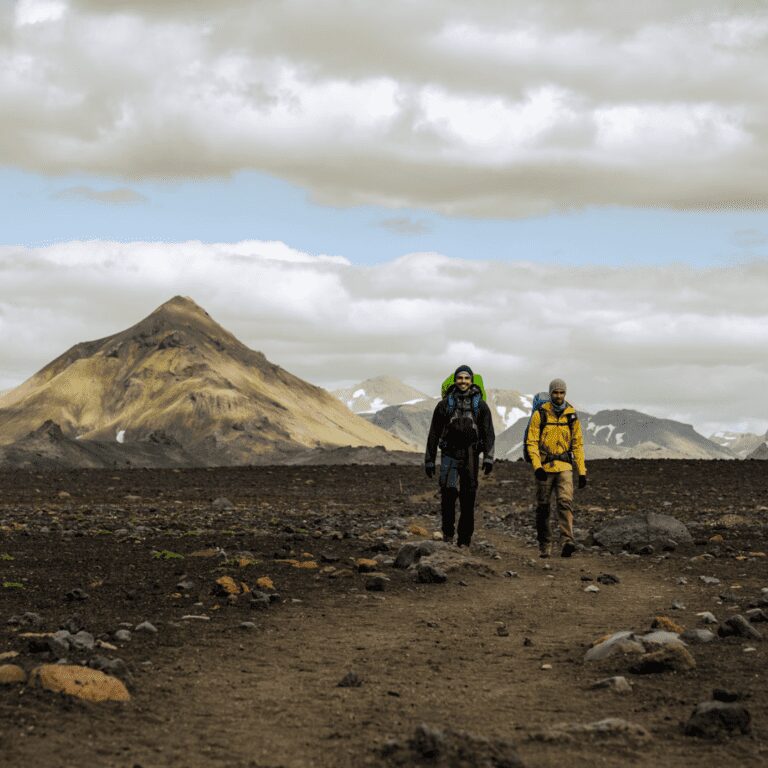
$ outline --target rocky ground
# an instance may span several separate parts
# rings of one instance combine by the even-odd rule
[[[758,462],[596,461],[590,465],[590,485],[577,495],[577,530],[586,546],[570,559],[539,560],[533,539],[529,466],[502,463],[480,489],[477,536],[469,553],[431,540],[437,522],[435,488],[416,467],[294,467],[212,470],[87,470],[57,473],[0,473],[0,753],[3,765],[102,766],[471,766],[764,765],[768,759],[768,702],[765,637],[768,632],[768,470]],[[598,531],[622,515],[650,513],[672,515],[686,524],[691,537],[649,529],[644,515],[640,525],[610,535]],[[55,691],[64,689],[91,698],[119,699],[93,702]],[[613,542],[611,552],[593,541]]]

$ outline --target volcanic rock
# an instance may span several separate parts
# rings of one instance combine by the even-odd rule
[[[670,546],[671,542],[678,544],[693,544],[693,538],[683,523],[671,516],[649,512],[642,515],[629,515],[613,520],[592,535],[594,540],[600,546],[614,551],[623,550],[636,551],[649,544],[661,548]]]
[[[741,704],[718,701],[707,701],[697,705],[686,724],[684,730],[686,735],[707,738],[719,738],[736,734],[749,734],[751,730],[751,716],[748,710]]]

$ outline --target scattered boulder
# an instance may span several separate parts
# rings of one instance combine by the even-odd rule
[[[427,540],[425,541],[409,542],[405,544],[399,549],[394,562],[394,567],[402,569],[407,569],[420,560],[421,557],[427,556],[432,554],[436,551],[438,546],[437,542]]]
[[[216,511],[222,511],[234,509],[234,504],[230,500],[225,497],[219,497],[212,502],[212,509]]]
[[[365,583],[365,589],[369,591],[384,591],[390,580],[385,574],[374,572],[367,575]]]
[[[412,737],[404,741],[389,741],[380,748],[379,752],[389,765],[400,766],[428,765],[434,768],[453,768],[459,766],[463,768],[523,768],[523,764],[513,743],[503,740],[490,740],[467,733],[450,729],[440,729],[421,724],[416,728]]]
[[[557,742],[571,742],[579,740],[602,741],[625,741],[637,744],[645,743],[651,740],[651,735],[643,726],[618,718],[608,718],[590,723],[559,723],[544,731],[535,733],[530,736],[533,740]]]
[[[217,578],[211,590],[213,595],[223,597],[236,596],[250,592],[250,588],[243,581],[236,581],[232,576],[224,576]]]
[[[116,678],[99,671],[85,667],[74,665],[49,664],[35,668],[30,675],[30,681],[46,690],[71,696],[91,702],[117,701],[122,702],[129,701],[131,697],[123,682]]]
[[[337,687],[347,688],[350,687],[358,687],[362,686],[363,680],[357,673],[350,671],[337,683]]]
[[[598,680],[589,687],[594,690],[603,689],[607,689],[620,694],[631,693],[632,689],[631,683],[624,676],[614,676]]]
[[[135,626],[134,631],[136,632],[150,634],[157,634],[158,632],[157,628],[149,621],[144,621]]]
[[[621,631],[609,636],[596,641],[593,645],[587,652],[584,660],[590,662],[603,660],[619,654],[626,655],[639,655],[645,653],[645,647],[638,637],[632,631]]]
[[[654,629],[658,629],[678,634],[682,634],[686,629],[670,618],[665,616],[656,616],[653,620],[651,626]]]
[[[673,645],[679,645],[683,646],[686,644],[680,639],[680,635],[676,632],[661,630],[657,630],[643,635],[640,639],[647,650],[654,650],[663,647],[667,647]]]
[[[630,667],[630,671],[634,674],[655,674],[667,672],[685,672],[696,668],[696,661],[682,643],[666,645],[659,650],[645,654],[639,658],[635,664]]]
[[[644,514],[624,516],[613,520],[593,534],[593,540],[600,546],[613,551],[625,550],[636,551],[648,546],[662,548],[672,548],[680,544],[693,544],[693,538],[684,524],[672,516],[650,512]]]
[[[680,639],[686,643],[691,645],[700,644],[705,644],[713,641],[716,639],[716,635],[711,631],[707,629],[702,629],[689,629],[682,633]]]
[[[756,640],[763,640],[763,634],[756,629],[745,617],[740,614],[736,614],[726,619],[719,627],[718,630],[719,637],[738,636]]]
[[[417,577],[419,582],[424,583],[443,583],[447,581],[447,573],[432,563],[420,563],[417,567]]]
[[[0,665],[0,685],[9,685],[23,683],[26,681],[26,672],[20,666],[12,664],[6,664],[4,665]]]
[[[749,734],[751,730],[751,714],[742,704],[717,701],[706,701],[697,705],[684,727],[685,735],[706,738],[719,738],[739,734]]]

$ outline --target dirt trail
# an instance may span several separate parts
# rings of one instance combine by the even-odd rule
[[[376,749],[388,739],[406,740],[420,723],[514,741],[525,766],[680,766],[761,765],[768,761],[768,696],[766,692],[766,643],[753,643],[757,650],[746,654],[747,640],[733,638],[690,648],[699,666],[693,672],[638,676],[628,674],[628,660],[614,660],[595,666],[583,663],[584,652],[594,638],[622,629],[648,630],[655,615],[665,614],[687,626],[697,626],[696,611],[713,610],[721,617],[729,610],[717,593],[731,587],[753,595],[768,583],[765,560],[738,561],[729,556],[691,565],[690,553],[675,553],[669,558],[628,558],[585,551],[570,559],[539,560],[525,537],[479,528],[477,540],[489,539],[501,557],[493,560],[479,548],[473,554],[496,573],[487,577],[472,569],[451,573],[446,585],[418,584],[410,574],[389,570],[394,582],[384,593],[366,592],[357,576],[329,583],[317,575],[295,572],[279,606],[256,615],[234,607],[208,612],[213,620],[176,629],[162,623],[158,641],[134,641],[134,662],[151,658],[151,670],[137,672],[130,705],[85,705],[29,689],[14,693],[1,689],[0,753],[6,765],[152,767],[163,766],[284,767],[385,765]],[[753,717],[753,735],[715,743],[683,736],[681,726],[698,702],[708,699],[716,686],[741,692]],[[643,726],[652,736],[648,743],[541,740],[534,735],[558,722],[587,723],[616,716]],[[53,574],[53,565],[94,547],[86,559],[98,571],[99,556],[115,558],[114,577],[123,589],[139,550],[118,549],[103,537],[82,538],[41,556],[40,573]],[[592,682],[612,674],[626,674],[634,691],[626,696],[588,688]],[[38,548],[36,538],[6,540],[21,562]],[[597,594],[584,593],[584,586],[606,571],[619,577],[621,583],[601,586]],[[156,571],[140,576],[143,586],[161,578],[168,564],[151,562]],[[363,680],[361,687],[337,687],[338,681],[351,670]],[[699,573],[713,574],[723,581],[720,590],[700,584]],[[242,619],[254,619],[258,626],[249,632],[238,628]],[[41,595],[33,608],[54,610]],[[185,612],[173,602],[166,618]],[[205,538],[189,540],[188,549],[202,546]],[[492,516],[491,492],[483,515]],[[165,579],[170,585],[178,578],[179,568]],[[351,539],[346,554],[361,546]],[[687,606],[671,612],[675,599]],[[435,518],[415,517],[430,526]]]

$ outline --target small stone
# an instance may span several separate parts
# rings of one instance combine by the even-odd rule
[[[751,716],[748,710],[741,704],[718,701],[707,701],[697,705],[686,724],[684,729],[685,735],[706,738],[717,738],[739,734],[745,735],[751,733]]]
[[[211,620],[210,616],[205,615],[193,614],[182,615],[181,620],[186,621],[195,621],[206,622]]]
[[[362,680],[357,673],[349,671],[337,684],[337,687],[341,687],[345,688],[350,687],[360,687],[363,681]]]
[[[257,625],[253,622],[249,621],[244,621],[239,624],[239,628],[243,630],[249,631],[255,629]]]
[[[250,607],[253,609],[264,609],[268,608],[271,602],[270,595],[260,591],[253,591],[250,596]]]
[[[680,639],[687,643],[692,645],[709,643],[716,639],[716,635],[711,631],[707,629],[689,629],[681,634]]]
[[[712,693],[712,700],[730,703],[743,699],[743,697],[740,693],[719,688],[715,688]]]
[[[71,646],[76,650],[82,651],[84,650],[89,651],[94,649],[95,645],[95,639],[93,635],[83,630],[81,630],[74,635],[70,640]]]
[[[430,563],[419,563],[417,570],[417,577],[419,582],[424,583],[445,583],[447,580],[447,574],[436,566]]]
[[[409,526],[407,530],[411,534],[417,536],[421,538],[425,538],[429,536],[428,530],[422,526],[414,523]]]
[[[670,632],[677,633],[678,635],[684,632],[685,628],[668,617],[661,615],[654,617],[651,627],[655,629],[661,629]]]
[[[620,583],[619,577],[613,574],[607,573],[602,573],[597,576],[597,582],[606,585],[614,585]]]
[[[671,607],[672,610],[676,610],[681,611],[686,610],[686,605],[683,603],[679,601],[676,600],[672,602]]]
[[[608,689],[617,693],[623,694],[632,692],[632,687],[629,681],[624,676],[614,676],[599,680],[592,684],[590,689]]]
[[[238,596],[243,590],[240,584],[235,579],[230,576],[224,576],[217,578],[210,592],[215,596],[225,597],[232,595]]]
[[[65,600],[72,602],[85,601],[89,599],[89,595],[80,588],[76,588],[71,590],[65,594]]]
[[[509,570],[504,572],[503,576],[507,578],[518,578],[519,576],[519,572]]]
[[[120,629],[115,632],[113,636],[116,641],[121,642],[130,642],[132,637],[132,633],[126,629]]]
[[[373,572],[367,575],[365,583],[365,589],[368,591],[375,591],[377,592],[384,591],[390,580],[385,574]]]
[[[230,500],[225,497],[219,497],[212,502],[212,508],[216,511],[220,511],[229,510],[234,508],[234,504]]]
[[[134,631],[143,633],[152,634],[157,634],[158,630],[153,624],[148,621],[144,621],[134,627]]]
[[[26,672],[20,666],[11,664],[6,664],[4,665],[0,665],[0,685],[9,685],[23,683],[26,681]]]
[[[708,611],[696,613],[696,616],[701,619],[702,623],[709,624],[717,624],[719,623],[717,619],[714,614]]]
[[[752,608],[754,609],[747,610],[744,615],[752,623],[759,623],[768,622],[768,616],[763,609],[759,608]]]
[[[604,660],[618,654],[631,655],[639,655],[645,653],[645,646],[633,632],[629,631],[620,631],[608,636],[602,638],[595,642],[585,655],[585,661],[591,662]]]
[[[600,591],[599,587],[595,585],[590,585],[585,588],[584,589],[583,591],[587,593],[599,593]]]
[[[763,636],[745,617],[740,614],[735,614],[724,621],[722,625],[718,628],[718,633],[721,637],[738,636],[756,640],[762,640]]]
[[[500,637],[508,637],[510,633],[506,625],[502,624],[502,625],[496,627],[496,634]]]
[[[704,584],[710,586],[718,585],[721,583],[719,579],[715,577],[702,575],[703,576],[699,576],[699,580]]]
[[[358,558],[355,562],[358,572],[363,573],[370,573],[375,572],[379,568],[379,564],[376,560],[365,558]]]
[[[668,645],[659,650],[643,655],[629,670],[635,674],[655,674],[669,671],[680,672],[696,669],[696,662],[687,649],[681,643],[676,645]]]
[[[541,671],[542,670],[551,670],[552,668],[552,664],[546,663],[545,663],[540,666]]]

